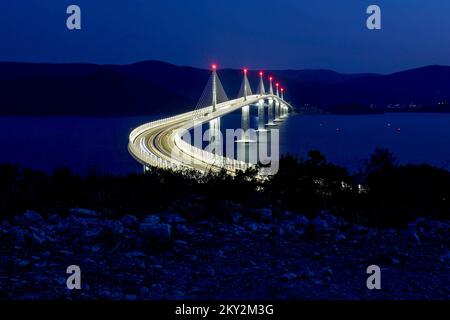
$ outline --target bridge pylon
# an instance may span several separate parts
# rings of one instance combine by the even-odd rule
[[[245,102],[249,98],[247,97],[253,94],[252,91],[248,78],[248,69],[246,68],[243,69],[244,77],[238,94],[238,98],[243,97]]]
[[[279,97],[279,83],[278,82],[275,84],[276,88],[276,96]]]
[[[269,87],[269,94],[272,95],[274,94],[273,87],[273,78],[271,75],[269,78],[269,84],[270,82]]]
[[[263,71],[259,72],[260,79],[258,89],[258,94],[262,96],[263,95],[265,95],[265,89],[263,77],[263,72],[261,72]]]
[[[212,112],[214,112],[216,111],[217,101],[217,65],[213,64],[212,67]]]
[[[244,68],[244,101],[247,101],[248,91],[248,76],[247,78],[248,69],[246,68]]]
[[[274,99],[270,98],[268,100],[268,121],[266,125],[269,126],[273,126],[275,125],[274,120]]]
[[[257,131],[266,131],[265,127],[264,126],[264,112],[265,114],[264,107],[264,101],[265,100],[261,99],[258,102],[258,127]]]

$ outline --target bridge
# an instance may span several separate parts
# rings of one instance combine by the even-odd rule
[[[151,167],[176,170],[185,169],[193,169],[204,173],[224,170],[231,174],[236,174],[237,171],[255,167],[256,163],[225,156],[215,148],[205,148],[195,145],[184,139],[185,134],[195,128],[201,128],[203,124],[208,124],[212,135],[211,139],[212,143],[218,140],[217,136],[220,132],[220,118],[241,108],[242,112],[242,120],[243,136],[236,143],[249,144],[253,143],[248,134],[250,106],[258,106],[258,132],[270,131],[286,118],[293,108],[284,98],[285,90],[276,81],[274,90],[274,77],[269,77],[269,88],[266,93],[263,71],[259,73],[259,82],[257,92],[253,94],[248,78],[248,69],[243,69],[243,81],[237,98],[229,100],[218,76],[216,65],[211,65],[211,76],[196,108],[192,111],[170,117],[146,123],[136,128],[130,133],[128,149],[131,155],[144,167],[144,171]],[[264,120],[267,113],[267,121]]]

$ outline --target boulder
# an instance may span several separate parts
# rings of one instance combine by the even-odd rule
[[[122,222],[117,220],[106,220],[105,222],[105,226],[108,231],[113,234],[123,234],[124,230],[124,228]]]
[[[305,226],[309,224],[309,219],[305,216],[301,214],[296,214],[298,215],[293,216],[290,220],[294,225]]]
[[[255,223],[251,223],[247,225],[248,229],[252,230],[253,231],[259,230],[258,229],[258,225]]]
[[[236,224],[240,222],[241,218],[241,214],[238,212],[234,211],[230,213],[230,217],[232,221],[232,222]]]
[[[94,210],[82,208],[73,208],[69,210],[69,213],[75,216],[80,217],[99,217],[100,215],[100,213]]]
[[[160,222],[160,218],[156,215],[149,215],[145,217],[143,223],[152,224],[158,224]]]
[[[263,209],[259,209],[253,210],[253,214],[255,218],[267,222],[272,220],[272,210],[269,208],[261,208]]]
[[[311,223],[315,228],[318,231],[327,231],[329,228],[327,221],[326,221],[320,217],[316,217]]]
[[[40,214],[30,210],[27,210],[23,215],[24,222],[28,224],[39,224],[44,222],[44,220],[42,216]]]
[[[170,239],[171,235],[171,227],[169,224],[155,223],[148,223],[144,222],[139,225],[139,231],[141,235],[147,239],[155,240],[160,241],[166,241]]]
[[[338,232],[335,237],[335,241],[339,241],[346,240],[346,238],[345,234]]]
[[[34,244],[39,246],[43,245],[46,241],[46,237],[44,233],[33,232],[31,236],[31,239]]]
[[[177,224],[176,226],[175,224],[175,229],[178,234],[182,235],[186,235],[190,233],[190,231],[186,225],[182,224]]]
[[[185,219],[178,214],[174,213],[162,213],[161,216],[163,220],[164,223],[171,224],[171,225],[175,224],[179,224],[186,223],[186,219]]]
[[[286,273],[282,275],[281,274],[280,280],[287,282],[294,280],[298,277],[297,276],[295,273],[289,272],[287,273]]]
[[[121,218],[122,225],[128,228],[134,228],[138,226],[139,222],[138,218],[136,216],[132,215],[126,215]]]

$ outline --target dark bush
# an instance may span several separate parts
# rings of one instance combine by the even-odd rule
[[[288,154],[280,160],[280,171],[274,176],[265,180],[258,178],[255,169],[229,176],[225,171],[203,175],[192,171],[176,172],[168,170],[152,169],[144,174],[131,174],[122,176],[102,175],[92,172],[84,176],[74,174],[66,169],[60,169],[49,175],[36,171],[6,164],[0,165],[0,214],[4,217],[12,217],[29,209],[44,213],[54,213],[65,214],[70,208],[81,207],[93,209],[113,217],[127,214],[144,215],[163,210],[173,210],[186,213],[187,218],[214,216],[221,219],[229,216],[229,211],[238,206],[250,209],[260,207],[271,207],[275,215],[285,210],[304,213],[314,218],[323,208],[354,222],[381,227],[400,227],[420,216],[449,220],[450,206],[450,172],[427,165],[411,165],[397,166],[391,152],[383,149],[377,149],[367,163],[363,171],[351,177],[346,169],[328,162],[319,151],[310,151],[305,160]]]

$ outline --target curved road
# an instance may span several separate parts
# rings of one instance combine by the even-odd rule
[[[155,166],[166,168],[170,167],[175,168],[185,168],[198,170],[202,172],[215,171],[221,170],[223,166],[212,164],[210,161],[204,160],[197,156],[188,153],[177,145],[175,135],[179,132],[190,129],[194,127],[194,116],[196,126],[232,112],[243,107],[243,106],[257,103],[261,99],[270,99],[278,100],[289,107],[292,108],[287,102],[283,101],[278,97],[274,95],[253,95],[247,97],[246,101],[242,98],[228,101],[217,106],[217,110],[214,113],[210,111],[212,107],[204,108],[200,110],[190,112],[173,117],[145,124],[137,128],[130,134],[129,151],[136,160],[146,167]],[[237,168],[226,168],[232,174]],[[197,117],[198,113],[202,116]]]

